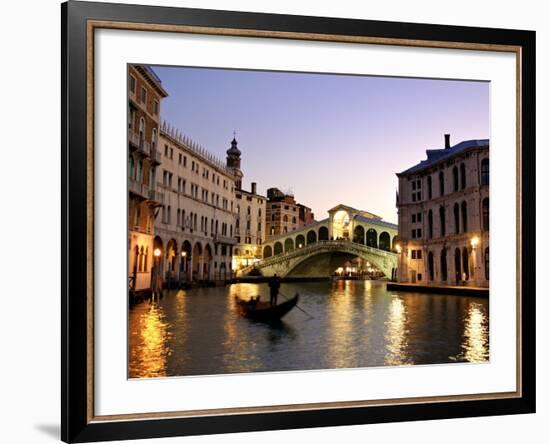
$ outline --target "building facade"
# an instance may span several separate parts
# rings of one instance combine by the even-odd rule
[[[163,88],[159,79],[149,67],[142,65],[130,65],[128,71],[128,231],[128,265],[129,289],[133,292],[147,292],[151,287],[151,272],[153,260],[154,219],[156,210],[160,204],[155,185],[158,166],[160,162],[160,156],[158,150],[158,143],[160,123],[160,108],[162,99],[168,95]]]
[[[235,233],[236,235],[237,246],[234,251],[233,269],[236,270],[246,267],[261,259],[262,255],[262,246],[265,240],[266,197],[257,193],[257,184],[252,181],[250,192],[243,189],[237,189],[235,195],[237,218]]]
[[[293,195],[283,192],[277,188],[270,188],[267,190],[266,213],[265,234],[267,239],[287,233],[311,224],[314,222],[314,215],[309,207],[301,204],[297,203]]]
[[[161,254],[157,260],[165,283],[169,286],[173,283],[225,280],[231,278],[231,264],[233,248],[236,244],[235,231],[236,220],[235,201],[236,178],[233,171],[223,162],[167,124],[163,124],[160,133],[161,160],[157,184],[160,204],[155,224],[155,250],[160,250]]]
[[[399,241],[398,282],[409,283],[489,287],[489,140],[468,140],[451,147],[449,135],[445,135],[445,148],[426,151],[427,159],[397,175],[399,184],[397,197]]]

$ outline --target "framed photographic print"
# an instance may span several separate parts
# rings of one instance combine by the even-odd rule
[[[535,32],[525,31],[69,1],[62,5],[62,152],[63,228],[62,299],[62,440],[75,442],[282,429],[535,412]]]

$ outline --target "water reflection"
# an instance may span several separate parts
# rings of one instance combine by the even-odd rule
[[[388,319],[386,322],[387,331],[386,335],[387,347],[387,353],[385,360],[385,365],[402,365],[411,363],[407,354],[408,343],[407,342],[408,333],[407,326],[407,311],[404,302],[397,296],[393,296],[388,311]]]
[[[167,325],[163,320],[164,316],[161,309],[155,304],[147,306],[140,317],[133,317],[137,322],[130,324],[130,366],[129,370],[130,376],[135,378],[164,376],[166,373],[166,362],[171,353],[171,349],[167,342],[169,336],[167,332]]]
[[[239,316],[235,302],[236,296],[246,299],[258,295],[264,300],[270,300],[267,284],[240,284],[222,287],[165,292],[164,297],[156,304],[139,304],[131,308],[129,315],[129,376],[133,378],[318,369],[463,362],[486,362],[489,358],[489,335],[488,300],[464,297],[387,291],[384,283],[375,281],[339,281],[335,282],[285,283],[281,286],[282,297],[300,292],[299,306],[313,317],[308,316],[298,309],[291,311],[280,324],[273,326],[252,322]]]
[[[487,314],[482,305],[478,303],[471,303],[466,316],[464,331],[464,337],[462,345],[464,360],[471,362],[483,362],[489,360],[489,342],[488,329]]]

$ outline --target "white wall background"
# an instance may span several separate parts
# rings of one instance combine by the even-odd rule
[[[2,205],[0,227],[3,236],[0,246],[1,307],[0,319],[0,441],[8,443],[42,443],[58,441],[60,400],[59,394],[60,352],[59,338],[60,246],[60,13],[58,0],[28,0],[24,2],[5,2],[2,9],[0,76],[1,149],[0,196]],[[521,2],[465,0],[451,4],[429,0],[395,0],[391,2],[265,0],[261,2],[251,0],[117,1],[122,2],[280,13],[525,29],[537,30],[537,129],[538,239],[537,266],[538,276],[538,413],[534,415],[405,423],[167,439],[148,442],[217,443],[269,443],[310,441],[358,443],[362,442],[456,443],[489,441],[504,443],[521,441],[544,442],[550,417],[550,385],[544,375],[549,373],[548,343],[550,327],[543,316],[550,308],[545,296],[548,292],[543,281],[543,272],[550,264],[543,253],[550,250],[550,241],[539,232],[550,214],[547,192],[550,188],[550,179],[542,168],[550,162],[546,129],[550,120],[550,30],[544,2],[527,0]]]

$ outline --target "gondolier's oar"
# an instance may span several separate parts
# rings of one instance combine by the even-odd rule
[[[303,309],[296,303],[295,307],[302,311],[304,313],[312,319],[314,319],[314,316],[313,316]],[[287,301],[289,300],[288,296],[286,296],[281,292],[279,290],[279,294],[284,297]]]

